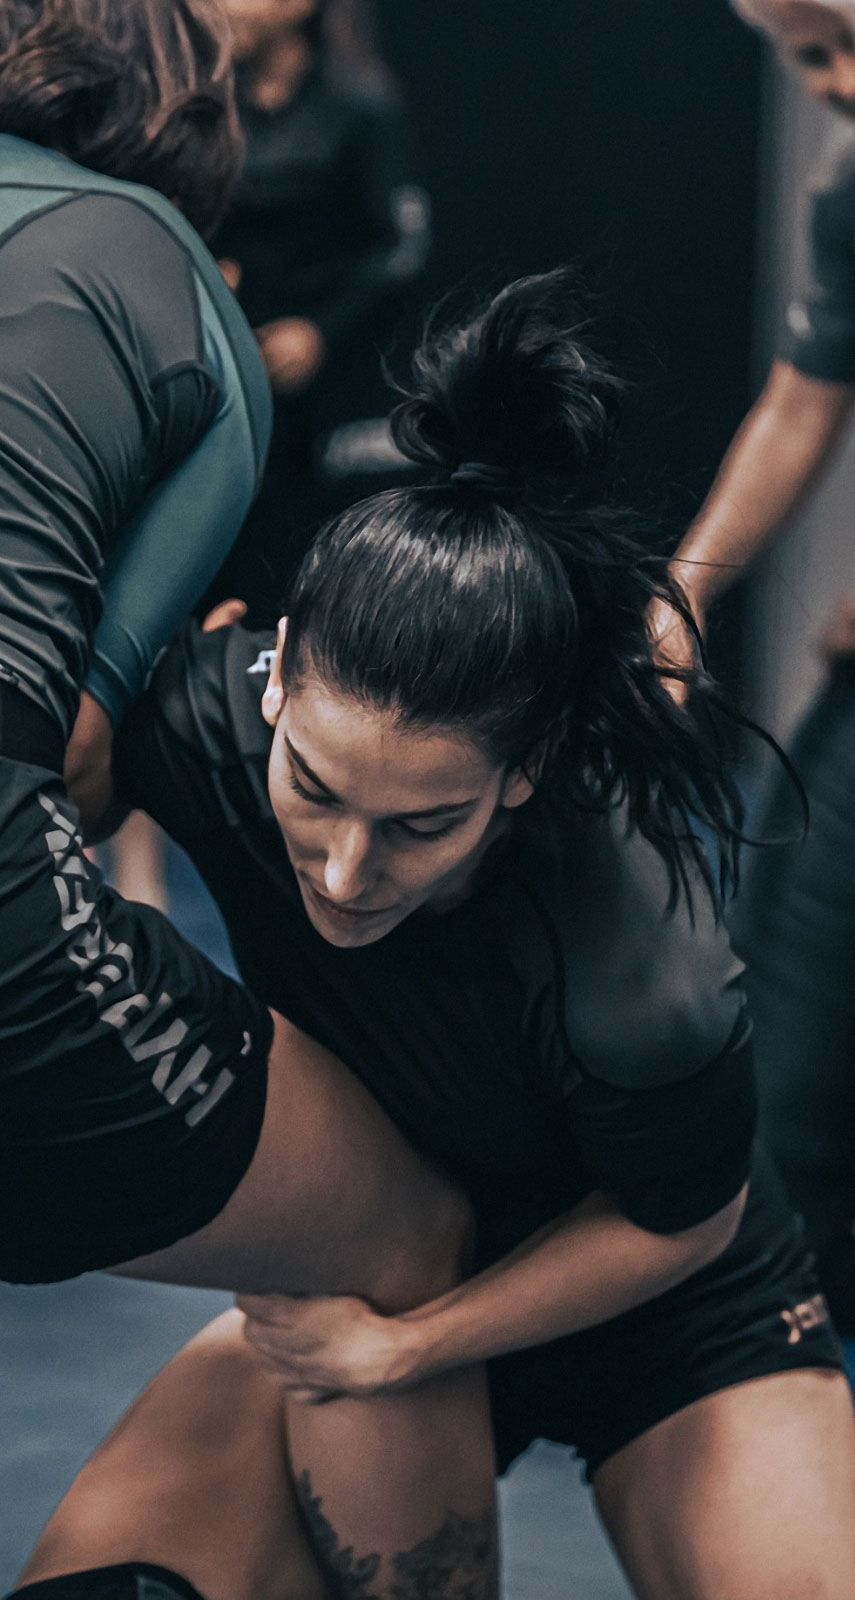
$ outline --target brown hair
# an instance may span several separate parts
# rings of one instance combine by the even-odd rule
[[[224,210],[240,166],[242,143],[234,105],[228,24],[216,0],[4,0],[0,10],[0,130],[55,148],[96,171],[152,187],[169,196],[204,237],[213,233]]]

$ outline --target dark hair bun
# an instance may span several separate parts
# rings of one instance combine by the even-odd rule
[[[438,330],[431,326],[413,359],[411,384],[397,391],[404,396],[392,414],[392,433],[402,453],[415,462],[452,471],[462,462],[475,462],[498,468],[521,484],[536,478],[561,480],[567,488],[602,468],[617,417],[621,381],[576,336],[582,324],[575,272],[565,268],[520,279],[509,285],[465,325]]]

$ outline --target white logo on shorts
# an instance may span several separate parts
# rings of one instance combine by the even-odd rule
[[[190,1031],[187,1023],[178,1013],[174,1000],[164,989],[155,1000],[137,989],[133,951],[127,943],[111,940],[99,916],[90,871],[71,817],[64,814],[48,796],[40,793],[38,799],[52,821],[45,838],[56,868],[53,882],[59,899],[62,930],[75,936],[66,953],[80,973],[78,987],[93,997],[101,1021],[116,1030],[131,1062],[152,1064],[151,1085],[172,1106],[186,1097],[191,1101],[184,1120],[191,1128],[203,1119],[234,1081],[234,1074],[224,1067],[211,1084],[203,1075],[213,1056],[207,1046],[201,1044],[173,1076],[180,1049]]]

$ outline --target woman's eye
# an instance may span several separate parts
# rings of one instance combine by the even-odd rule
[[[824,48],[819,46],[804,46],[796,52],[795,58],[799,65],[809,70],[824,70],[830,65],[830,52]]]
[[[400,830],[409,838],[425,841],[441,838],[449,834],[458,825],[458,819],[439,827],[429,830],[419,829],[401,820],[394,823],[393,826]]]
[[[459,824],[460,818],[455,818],[451,821],[438,827],[421,829],[407,823],[401,819],[391,819],[387,825],[391,830],[403,833],[408,839],[426,841],[440,838],[450,833]],[[332,807],[338,802],[333,797],[306,787],[292,770],[288,776],[289,785],[293,792],[306,802],[321,807]]]
[[[305,788],[292,772],[289,776],[289,784],[292,790],[301,798],[313,804],[320,806],[329,806],[335,803],[331,797]]]

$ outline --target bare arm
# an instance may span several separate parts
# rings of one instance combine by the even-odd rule
[[[416,1310],[392,1317],[381,1317],[363,1302],[352,1299],[298,1301],[285,1297],[245,1297],[238,1302],[248,1315],[247,1334],[259,1355],[290,1386],[305,1392],[369,1393],[411,1384],[445,1371],[592,1327],[661,1294],[716,1258],[734,1238],[745,1202],[745,1190],[703,1223],[669,1236],[650,1232],[629,1221],[603,1193],[594,1193],[570,1214],[548,1225],[491,1268]]]
[[[843,432],[855,398],[855,384],[825,381],[805,375],[787,361],[775,362],[764,390],[736,434],[700,512],[678,548],[669,570],[681,587],[702,633],[710,606],[776,538],[790,516],[821,474]],[[692,668],[697,646],[684,621],[664,600],[653,603],[647,619],[657,661],[664,667]],[[684,683],[672,679],[668,686],[679,700],[685,695]]]
[[[676,553],[673,571],[701,615],[775,537],[821,473],[841,435],[855,399],[855,384],[828,382],[804,375],[788,362],[777,361],[762,394],[736,434],[703,507]]]

